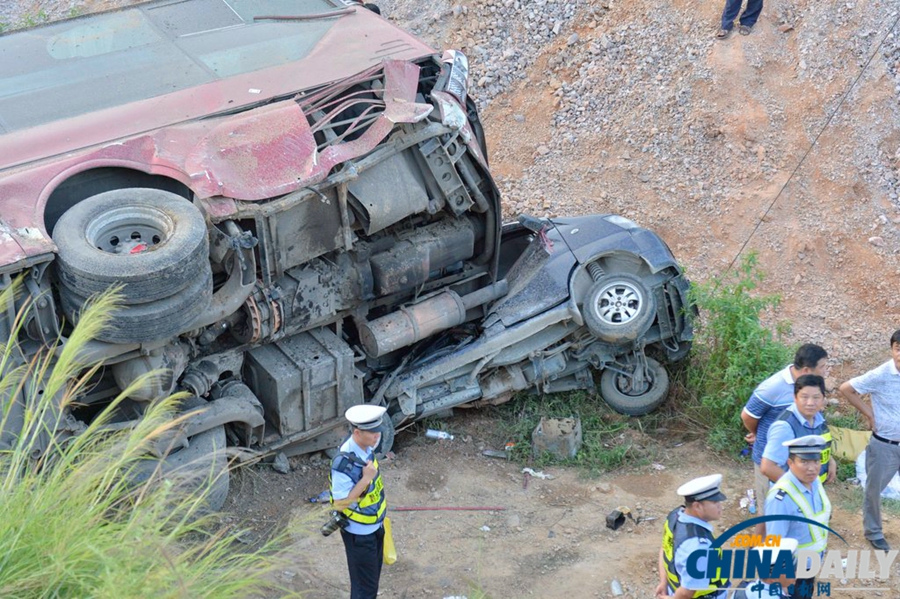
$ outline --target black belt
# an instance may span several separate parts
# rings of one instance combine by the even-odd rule
[[[885,443],[893,445],[900,446],[900,441],[896,441],[890,440],[880,436],[877,434],[873,433],[873,437],[878,440]]]

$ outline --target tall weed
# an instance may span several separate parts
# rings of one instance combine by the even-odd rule
[[[284,566],[277,550],[285,540],[280,536],[256,551],[244,551],[235,541],[241,531],[222,529],[213,515],[205,512],[204,495],[214,482],[212,472],[199,491],[184,492],[176,479],[155,477],[139,485],[137,471],[145,471],[149,450],[177,424],[178,396],[153,404],[133,427],[117,431],[108,427],[111,410],[107,409],[81,431],[65,415],[96,368],[80,361],[86,344],[104,326],[116,305],[115,294],[107,294],[90,303],[68,340],[29,358],[16,344],[27,308],[20,310],[0,356],[0,398],[4,398],[0,430],[5,430],[0,451],[0,597],[93,597],[232,598],[257,596],[273,588],[274,573]],[[16,285],[0,292],[0,306],[7,306],[16,290]],[[291,594],[280,588],[279,597]],[[125,394],[112,402],[113,409]]]
[[[688,395],[682,410],[689,419],[707,430],[709,443],[715,450],[736,451],[745,445],[740,415],[742,407],[758,384],[791,361],[793,350],[784,341],[790,325],[783,322],[776,324],[774,331],[763,324],[761,318],[764,313],[775,313],[781,300],[777,295],[759,294],[755,289],[764,276],[758,265],[755,252],[744,256],[738,268],[704,283],[696,284],[691,288],[692,299],[701,311],[690,364],[687,371]]]

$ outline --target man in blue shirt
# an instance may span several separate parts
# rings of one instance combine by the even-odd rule
[[[721,502],[727,498],[720,490],[722,474],[714,474],[695,479],[679,487],[677,494],[684,497],[684,506],[671,511],[665,522],[663,540],[659,558],[659,569],[660,581],[656,591],[657,599],[672,597],[676,599],[688,599],[696,597],[707,599],[723,599],[727,596],[730,583],[727,578],[728,572],[720,572],[716,578],[693,578],[687,571],[687,561],[692,552],[709,548],[714,538],[711,522],[721,518],[723,509]],[[707,560],[704,556],[698,562],[698,568],[705,572]]]
[[[760,470],[761,461],[766,444],[769,427],[787,407],[794,403],[794,381],[804,374],[815,374],[824,378],[828,375],[829,367],[827,361],[828,353],[821,347],[814,344],[804,344],[796,351],[793,363],[787,366],[764,381],[755,389],[741,413],[741,419],[748,433],[745,437],[746,441],[752,444],[752,457],[754,464],[755,481],[754,487],[761,515],[765,514],[763,504],[771,482]],[[757,525],[756,534],[764,534],[764,524]]]
[[[346,521],[341,533],[347,559],[351,585],[351,599],[376,599],[383,560],[384,533],[383,522],[386,511],[386,503],[380,471],[373,452],[380,440],[380,430],[386,409],[380,406],[368,405],[357,405],[347,409],[345,416],[352,426],[352,434],[340,447],[340,453],[333,459],[331,474],[331,500],[335,510],[339,510]]]
[[[809,435],[784,442],[789,451],[788,470],[769,491],[766,500],[766,516],[788,515],[802,517],[817,522],[825,527],[829,526],[832,508],[819,477],[822,452],[826,449],[827,440],[818,435]],[[827,546],[828,531],[820,526],[797,521],[775,520],[767,523],[766,534],[797,539],[799,550],[815,551],[823,556]],[[791,599],[808,599],[813,597],[815,578],[800,578],[795,583]],[[803,570],[799,563],[798,570]]]
[[[807,374],[799,377],[794,384],[794,396],[795,400],[769,428],[766,443],[760,468],[761,472],[773,483],[777,482],[787,470],[788,450],[784,443],[789,440],[810,435],[819,435],[825,438],[828,448],[822,453],[823,463],[820,470],[820,481],[832,483],[836,476],[836,462],[831,456],[831,435],[822,412],[825,406],[825,383],[823,377]]]

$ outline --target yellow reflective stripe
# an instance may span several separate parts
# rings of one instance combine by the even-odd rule
[[[818,491],[823,507],[821,511],[815,513],[812,507],[806,500],[801,490],[790,480],[783,479],[784,483],[780,480],[775,486],[785,491],[800,509],[805,517],[827,526],[829,522],[831,513],[831,503],[821,486]],[[810,534],[811,542],[798,545],[798,549],[811,548],[819,552],[823,552],[827,546],[828,531],[807,523]]]
[[[831,459],[832,436],[829,430],[820,435],[828,442],[826,449],[822,451],[821,457],[821,461],[822,465],[827,465]],[[819,478],[823,483],[827,478],[827,470],[825,473],[821,474]]]
[[[355,522],[363,524],[374,524],[380,521],[381,518],[386,509],[386,501],[384,501],[375,515],[367,515],[361,514],[352,510],[348,509],[343,512],[349,519]]]
[[[374,484],[374,488],[359,500],[358,505],[361,508],[376,504],[381,498],[381,492],[383,489],[383,483],[381,478],[379,475]]]

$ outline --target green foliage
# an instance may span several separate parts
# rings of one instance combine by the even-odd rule
[[[651,453],[641,432],[632,427],[653,427],[659,416],[651,415],[636,420],[613,412],[599,396],[584,392],[571,392],[544,395],[520,394],[512,401],[497,408],[500,413],[499,421],[503,423],[498,431],[503,440],[516,443],[510,452],[512,458],[523,463],[531,463],[538,468],[552,464],[565,464],[585,467],[592,474],[613,470],[629,464],[646,463]],[[582,447],[573,459],[562,459],[550,453],[534,456],[532,452],[532,434],[542,417],[555,418],[580,417],[582,429]]]
[[[708,430],[708,441],[715,450],[738,451],[745,445],[740,415],[742,407],[758,384],[791,361],[793,352],[782,340],[790,328],[784,323],[777,324],[774,332],[763,324],[760,317],[765,313],[775,311],[780,303],[779,296],[757,294],[756,289],[763,276],[753,252],[743,258],[738,268],[708,282],[694,285],[691,290],[692,298],[700,310],[701,316],[698,323],[691,361],[687,373],[688,397],[683,408],[688,418]]]
[[[830,426],[855,430],[867,430],[867,426],[864,422],[862,416],[855,408],[843,406],[843,409],[837,408],[827,408],[823,414]]]
[[[116,305],[115,295],[105,295],[90,303],[67,341],[29,359],[19,352],[15,341],[23,324],[24,309],[16,316],[11,337],[0,350],[0,397],[19,399],[4,402],[0,428],[4,433],[0,447],[0,597],[93,597],[97,598],[178,597],[238,598],[258,595],[272,588],[273,573],[284,567],[276,551],[283,539],[278,538],[256,551],[243,551],[235,541],[240,532],[217,527],[215,516],[206,512],[203,496],[213,482],[210,475],[199,492],[185,493],[177,479],[154,477],[139,485],[135,474],[148,460],[148,450],[176,425],[177,397],[151,405],[133,427],[116,431],[109,427],[110,409],[105,410],[80,433],[67,436],[59,432],[66,412],[97,368],[82,362],[84,346],[104,325]],[[0,307],[9,305],[17,285],[0,293]],[[113,409],[125,395],[112,402]]]
[[[854,462],[841,460],[837,460],[837,477],[839,481],[846,481],[856,477],[856,468]]]

